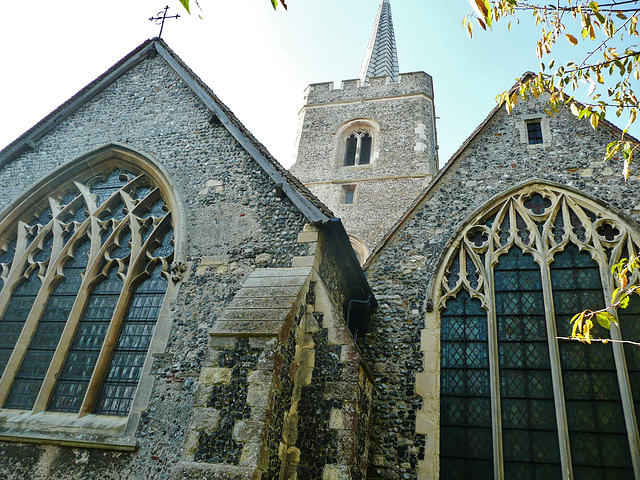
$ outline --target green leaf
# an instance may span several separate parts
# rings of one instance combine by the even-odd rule
[[[190,14],[190,9],[189,0],[180,0],[180,2],[189,14]]]
[[[583,321],[587,311],[584,311],[578,314],[577,314],[572,318],[571,323],[573,323],[572,338],[581,337],[581,332],[583,331],[584,327]]]
[[[272,5],[274,9],[274,10],[278,8],[277,7],[279,3],[287,10],[287,6],[284,0],[271,0]]]
[[[631,125],[635,122],[637,114],[637,108],[636,110],[635,108],[630,110],[629,119],[624,131],[626,133]]]
[[[611,323],[616,323],[616,319],[611,313],[607,312],[601,312],[596,314],[596,319],[599,324],[600,325],[604,328],[609,330],[611,326]]]
[[[620,308],[627,308],[628,304],[629,304],[630,298],[628,295],[624,294],[621,296],[620,303]]]
[[[611,298],[611,303],[616,303],[616,298],[619,291],[619,287],[613,291]]]

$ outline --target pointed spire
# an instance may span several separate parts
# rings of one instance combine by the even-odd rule
[[[363,84],[368,83],[370,78],[380,76],[390,76],[393,81],[398,81],[398,76],[399,72],[396,45],[391,13],[390,0],[382,0],[378,12],[365,57],[359,73],[359,78]]]

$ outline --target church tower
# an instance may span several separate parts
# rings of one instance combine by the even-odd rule
[[[300,113],[300,122],[297,143],[297,160],[290,170],[343,221],[358,257],[363,261],[438,171],[438,163],[432,78],[424,72],[399,74],[396,45],[389,0],[382,0],[358,79],[343,81],[340,88],[334,88],[333,82],[310,85],[306,91],[306,103]]]

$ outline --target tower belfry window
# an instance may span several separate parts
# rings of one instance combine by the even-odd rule
[[[344,166],[365,165],[369,165],[371,160],[372,140],[371,135],[365,131],[354,131],[346,139],[346,146],[345,151]]]

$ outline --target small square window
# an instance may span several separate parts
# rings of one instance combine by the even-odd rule
[[[345,185],[347,186],[343,186],[343,203],[346,204],[352,204],[354,203],[355,191],[355,185]]]
[[[541,120],[533,120],[535,121],[530,121],[526,123],[527,129],[528,144],[539,144],[543,143],[543,137],[542,133]]]

